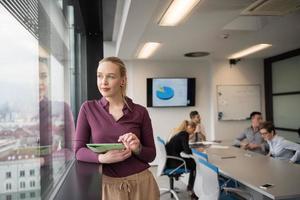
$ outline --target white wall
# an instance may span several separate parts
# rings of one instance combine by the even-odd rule
[[[170,62],[162,61],[127,61],[126,65],[128,69],[128,90],[127,92],[129,97],[133,98],[134,102],[146,106],[146,78],[159,77],[196,77],[196,106],[194,107],[159,108],[148,108],[149,113],[152,120],[152,123],[155,136],[160,136],[165,139],[167,139],[172,129],[179,125],[184,119],[189,119],[189,112],[192,110],[198,110],[203,119],[203,124],[209,124],[210,112],[209,110],[210,106],[210,65],[208,61],[187,62],[169,61]],[[210,132],[208,125],[207,131]]]
[[[108,41],[104,41],[103,44],[103,57],[115,56],[116,47],[116,43],[114,42]]]
[[[213,101],[211,106],[213,117],[211,120],[211,125],[214,131],[214,135],[216,139],[225,140],[231,140],[245,128],[250,125],[250,121],[217,121],[217,106],[216,85],[252,84],[257,84],[261,85],[261,98],[262,112],[264,117],[265,109],[264,86],[264,73],[263,60],[249,60],[251,59],[246,60],[242,59],[241,61],[231,67],[229,65],[228,61],[222,60],[213,60],[211,63],[213,77],[212,84],[212,97]]]

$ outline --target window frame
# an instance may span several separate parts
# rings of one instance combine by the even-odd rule
[[[264,68],[265,88],[265,99],[266,117],[267,121],[274,121],[273,102],[273,97],[275,96],[292,95],[296,95],[300,94],[300,89],[299,91],[287,92],[273,93],[272,72],[272,64],[276,62],[294,57],[299,56],[300,56],[300,48],[282,54],[271,57],[264,59]],[[300,138],[300,126],[299,129],[295,129],[284,127],[279,127],[274,124],[276,130],[278,130],[292,132],[296,133]]]

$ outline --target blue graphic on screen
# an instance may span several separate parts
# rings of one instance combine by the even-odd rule
[[[170,87],[164,86],[160,88],[156,91],[156,95],[159,99],[163,100],[167,100],[171,99],[174,95],[174,90]]]
[[[184,106],[188,105],[187,94],[187,90],[188,80],[185,78],[177,78],[179,79],[171,78],[156,78],[158,79],[153,79],[152,86],[153,86],[152,91],[152,96],[153,106]]]

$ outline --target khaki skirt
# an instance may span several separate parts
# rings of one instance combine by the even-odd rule
[[[120,178],[110,177],[102,174],[102,200],[159,200],[160,196],[159,190],[156,182],[151,172],[147,169],[142,172],[125,177]]]

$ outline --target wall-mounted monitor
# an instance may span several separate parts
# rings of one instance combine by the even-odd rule
[[[195,92],[196,78],[147,78],[147,107],[178,107],[191,106],[195,106]]]

